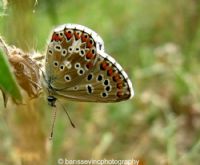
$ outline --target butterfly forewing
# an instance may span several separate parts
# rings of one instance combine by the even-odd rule
[[[89,66],[94,64],[97,57],[97,53],[96,44],[91,36],[87,33],[81,30],[64,27],[64,29],[54,32],[52,36],[51,41],[48,47],[46,61],[46,71],[48,76],[48,81],[50,81],[52,87],[56,89],[65,89],[70,87],[79,83],[82,78],[89,72]]]
[[[107,55],[104,51],[104,47],[102,39],[93,31],[81,25],[68,24],[58,27],[53,33],[47,50],[46,61],[45,69],[46,69],[45,79],[48,84],[49,91],[56,96],[61,96],[73,100],[79,101],[102,102],[114,102],[119,101],[126,100],[133,96],[133,92],[132,85],[127,75],[122,68],[111,56]]]

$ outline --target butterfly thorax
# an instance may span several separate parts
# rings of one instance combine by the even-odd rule
[[[46,92],[48,93],[47,100],[49,105],[53,107],[57,106],[55,104],[55,103],[57,99],[58,98],[54,97],[55,93],[55,89],[53,88],[51,84],[52,80],[52,78],[51,77],[47,78],[45,74],[43,72],[43,82],[42,80],[43,83],[42,84],[45,88],[46,89],[48,90]]]

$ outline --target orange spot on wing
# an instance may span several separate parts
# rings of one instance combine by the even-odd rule
[[[88,51],[86,55],[87,60],[88,59],[92,59],[94,56],[91,51]]]
[[[112,76],[113,74],[113,69],[111,68],[109,68],[107,72],[107,73],[108,76]]]
[[[62,40],[61,36],[60,38],[58,34],[54,32],[54,35],[53,33],[51,41],[61,41]]]
[[[93,40],[91,38],[87,40],[87,48],[92,48],[92,47],[94,44]]]
[[[89,36],[87,33],[82,33],[81,38],[82,42],[86,42],[88,40]]]
[[[93,63],[92,62],[88,62],[86,65],[86,66],[87,69],[91,69],[93,67]]]
[[[115,74],[113,77],[113,81],[117,82],[118,80],[119,82],[120,78],[119,74]]]
[[[102,70],[106,70],[108,66],[108,63],[105,61],[103,61],[100,66],[101,71]]]
[[[66,36],[68,40],[72,38],[73,34],[72,35],[71,31],[65,31],[65,36]]]
[[[76,41],[77,40],[81,38],[81,33],[80,35],[81,32],[76,33],[78,32],[76,31],[74,33]]]
[[[122,91],[118,91],[117,94],[118,97],[122,97],[123,96],[123,92]]]
[[[122,89],[123,88],[123,84],[124,83],[121,82],[117,83],[117,87],[118,89]]]

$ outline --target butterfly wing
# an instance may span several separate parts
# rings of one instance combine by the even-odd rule
[[[95,42],[92,36],[90,35],[97,36],[97,34],[89,29],[80,25],[69,24],[60,26],[54,30],[51,40],[48,46],[47,51],[45,69],[45,75],[47,83],[54,89],[59,89],[66,88],[70,87],[79,83],[80,81],[86,74],[89,70],[91,66],[95,64],[96,55],[98,50],[101,46],[103,42],[101,38],[98,38],[98,42]]]
[[[49,89],[53,95],[64,97],[73,100],[81,101],[100,102],[115,102],[130,99],[133,95],[133,91],[131,81],[129,80],[127,75],[122,68],[112,57],[108,55],[104,52],[103,41],[95,32],[81,25],[68,24],[58,27],[54,32],[52,36],[50,44],[48,46],[45,69],[46,69],[45,75],[47,84]]]

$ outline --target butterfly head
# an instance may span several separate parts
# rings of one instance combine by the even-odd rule
[[[55,96],[50,95],[47,97],[48,103],[49,105],[53,107],[56,107],[55,103],[56,103],[57,98],[53,97]]]

